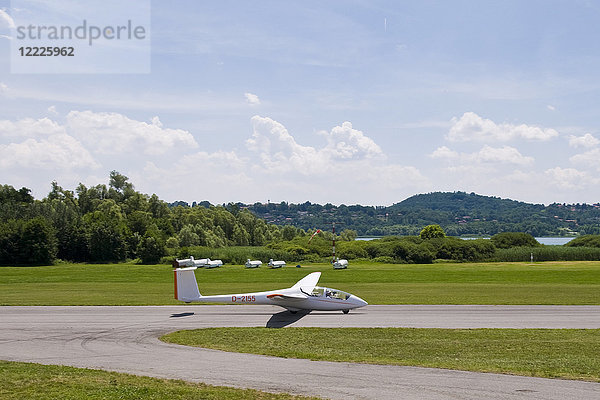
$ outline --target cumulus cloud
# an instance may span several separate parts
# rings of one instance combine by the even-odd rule
[[[570,159],[570,161],[576,164],[580,164],[600,168],[600,148],[596,148],[586,152],[572,156]]]
[[[246,142],[248,148],[253,151],[259,153],[261,159],[266,168],[288,169],[310,174],[323,170],[334,161],[354,161],[379,157],[384,158],[382,150],[375,142],[360,131],[353,128],[351,122],[345,122],[340,126],[334,127],[330,132],[324,131],[318,133],[327,139],[327,145],[321,148],[300,145],[282,124],[268,117],[253,116],[251,120],[253,125],[253,135]]]
[[[527,165],[533,163],[534,159],[528,156],[524,156],[515,148],[510,146],[496,147],[486,145],[477,152],[471,153],[459,153],[450,149],[445,146],[440,147],[430,154],[430,158],[443,159],[450,161],[455,161],[461,164],[465,164],[469,169],[473,163],[504,163],[522,165]]]
[[[504,146],[500,148],[496,148],[485,145],[475,156],[476,160],[484,162],[493,162],[508,163],[524,165],[533,163],[534,159],[532,157],[524,156],[514,147]]]
[[[132,174],[131,178],[140,183],[138,187],[148,187],[147,191],[160,192],[165,193],[165,198],[172,200],[182,199],[182,187],[185,187],[184,199],[203,199],[220,202],[229,202],[235,199],[245,199],[244,194],[252,189],[254,182],[248,174],[247,161],[241,158],[233,151],[223,151],[211,152],[199,151],[182,157],[175,163],[168,163],[164,165],[159,162],[147,161],[138,176]]]
[[[31,118],[25,118],[14,122],[7,120],[0,120],[0,137],[31,137],[46,136],[65,133],[65,128],[56,122],[48,118],[35,119]]]
[[[422,188],[430,183],[416,167],[388,163],[382,150],[373,140],[360,131],[353,128],[351,122],[345,122],[329,131],[318,132],[328,141],[321,147],[304,146],[298,143],[284,125],[268,117],[255,116],[251,119],[253,126],[253,134],[246,142],[247,148],[256,155],[251,158],[252,169],[258,176],[266,173],[273,178],[265,184],[272,187],[277,187],[282,191],[314,199],[316,195],[326,202],[328,198],[352,195],[354,199],[364,195],[365,199],[374,194],[394,190],[402,190],[408,188]],[[307,197],[309,192],[314,192],[316,187],[319,192]],[[363,200],[369,204],[373,203],[373,199]],[[391,191],[388,196],[396,197]]]
[[[600,140],[596,138],[592,135],[590,133],[586,133],[586,134],[582,136],[578,136],[570,135],[569,138],[569,145],[576,148],[580,147],[589,148],[597,146],[600,142]]]
[[[144,154],[155,155],[163,154],[170,149],[178,145],[190,148],[199,147],[193,136],[186,130],[165,128],[158,117],[153,117],[150,123],[134,120],[118,113],[83,111],[71,111],[67,116],[67,127],[69,132],[86,144],[94,147],[97,152],[107,154],[134,152],[141,150]]]
[[[7,93],[8,91],[8,87],[5,83],[1,82],[0,83],[0,94]]]
[[[326,147],[323,151],[329,154],[332,158],[341,159],[356,159],[382,157],[383,153],[380,147],[371,139],[363,134],[363,132],[353,128],[351,123],[347,121],[340,126],[336,126],[329,132],[319,132],[326,137],[328,142]]]
[[[58,115],[58,113],[56,108],[53,104],[53,106],[48,107],[47,111],[52,114],[57,115]]]
[[[451,120],[452,126],[446,136],[447,139],[454,142],[477,141],[507,141],[515,139],[521,139],[543,141],[551,139],[558,136],[558,132],[553,129],[545,129],[535,126],[530,126],[525,124],[517,125],[506,123],[498,124],[489,119],[485,119],[472,112],[465,112],[460,119],[454,118]]]
[[[14,21],[11,16],[4,11],[5,10],[0,9],[0,27],[3,27],[12,29],[16,27]]]
[[[440,159],[456,159],[459,157],[459,153],[450,149],[446,146],[441,146],[432,153],[431,152],[430,157]]]
[[[556,168],[549,169],[545,171],[545,175],[551,180],[551,183],[561,189],[581,189],[590,185],[594,185],[598,183],[598,179],[590,177],[587,172],[578,170],[573,168],[568,168],[554,167]]]
[[[0,144],[0,166],[3,168],[11,168],[15,167],[24,168],[41,168],[55,170],[82,168],[97,168],[99,165],[81,143],[74,138],[64,133],[60,133],[38,140],[30,138],[20,143]]]
[[[247,92],[243,94],[244,95],[248,104],[253,105],[260,105],[261,103],[259,98],[257,95]]]
[[[253,134],[246,142],[248,149],[259,154],[260,159],[262,163],[267,169],[292,170],[308,174],[319,170],[324,164],[315,148],[298,144],[294,138],[281,123],[267,117],[254,116],[250,119],[253,125]]]

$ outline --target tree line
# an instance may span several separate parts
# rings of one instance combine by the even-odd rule
[[[338,256],[349,259],[366,259],[384,262],[406,262],[425,263],[440,259],[463,261],[489,260],[501,253],[506,257],[520,260],[530,254],[529,248],[540,246],[527,231],[496,233],[491,240],[463,240],[445,235],[455,235],[454,229],[443,227],[444,213],[469,214],[477,219],[496,217],[501,214],[515,213],[511,221],[520,218],[511,200],[485,198],[489,205],[500,204],[496,211],[474,210],[483,196],[458,192],[450,195],[453,205],[449,205],[447,194],[420,195],[406,201],[405,208],[393,206],[397,216],[390,216],[391,208],[352,206],[317,205],[307,202],[301,205],[290,205],[286,203],[248,206],[232,203],[214,206],[206,201],[189,205],[183,202],[168,204],[157,196],[137,192],[128,178],[116,171],[111,171],[108,183],[89,187],[80,183],[74,191],[65,189],[53,181],[48,196],[36,201],[28,188],[16,189],[9,185],[0,185],[0,265],[51,264],[57,259],[76,262],[115,262],[138,259],[143,263],[157,263],[164,257],[211,256],[222,257],[233,263],[243,263],[247,257],[255,256],[265,258],[282,257],[289,261],[326,261],[331,258],[333,233],[325,230],[313,236],[316,227],[327,228],[333,221],[343,229],[336,235]],[[432,211],[430,216],[415,219],[401,235],[390,235],[374,241],[355,241],[358,232],[350,228],[374,219],[379,221],[384,210],[387,219],[394,221],[400,215],[406,217],[413,211],[422,215],[427,214],[417,206],[426,202]],[[568,246],[582,249],[544,251],[545,257],[571,257],[585,253],[585,259],[598,259],[596,248],[600,247],[599,236],[583,236],[570,242]],[[577,206],[541,206],[524,204],[519,207],[541,213],[550,208],[553,220],[569,218]],[[286,226],[275,215],[296,215],[307,217],[320,214],[320,218],[304,220],[303,224],[292,226],[300,220],[290,217],[285,219]],[[595,207],[579,205],[580,209],[594,215]]]
[[[139,259],[145,263],[158,262],[162,256],[176,253],[179,248],[191,246],[205,246],[211,248],[227,246],[262,246],[272,241],[289,240],[306,232],[291,226],[280,226],[267,223],[247,210],[240,209],[237,205],[210,206],[198,205],[191,207],[181,205],[171,206],[154,195],[147,195],[136,191],[127,177],[116,171],[111,171],[108,185],[101,184],[89,188],[80,183],[74,191],[64,189],[55,182],[51,182],[51,190],[45,198],[36,201],[28,188],[16,189],[9,185],[0,185],[0,265],[39,264],[48,264],[57,259],[78,262],[116,262],[128,259]]]

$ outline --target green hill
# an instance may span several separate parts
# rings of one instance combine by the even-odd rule
[[[419,194],[388,207],[380,207],[353,205],[349,206],[344,205],[336,206],[329,204],[324,206],[308,202],[300,204],[285,203],[271,204],[238,205],[250,210],[258,216],[276,224],[289,224],[304,229],[316,228],[328,229],[334,221],[342,229],[353,229],[361,236],[370,235],[415,235],[425,226],[431,224],[440,224],[449,235],[492,235],[499,232],[510,231],[526,232],[536,236],[556,236],[580,234],[600,234],[600,205],[576,204],[571,205],[555,203],[547,206],[540,204],[533,204],[495,197],[462,192],[434,192],[426,194]]]

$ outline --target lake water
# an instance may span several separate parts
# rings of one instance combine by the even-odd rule
[[[540,243],[546,245],[563,245],[569,242],[575,238],[573,237],[535,237],[536,240]],[[477,238],[462,238],[461,239],[466,240],[470,240],[479,239]],[[483,237],[483,239],[491,239],[488,237]]]
[[[536,237],[535,239],[540,243],[546,245],[563,245],[575,238],[573,237]],[[370,240],[378,239],[381,237],[359,237],[355,240],[369,241]],[[479,239],[479,238],[464,237],[463,240],[470,240]],[[483,237],[483,239],[491,239],[488,237]]]

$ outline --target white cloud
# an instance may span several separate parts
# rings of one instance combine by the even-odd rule
[[[578,136],[570,135],[569,138],[569,145],[576,148],[581,147],[589,148],[597,146],[600,142],[600,140],[596,138],[592,135],[590,133],[586,133],[586,134],[582,136]]]
[[[4,10],[0,9],[0,18],[1,24],[0,22],[0,27],[3,26],[11,29],[16,27],[14,21],[11,16],[7,14]]]
[[[547,105],[547,107],[546,105],[547,109],[551,111],[555,111],[557,109],[552,105]]]
[[[38,140],[30,138],[20,143],[0,144],[0,165],[3,168],[39,168],[55,170],[82,168],[97,168],[99,165],[81,143],[74,138],[64,133],[60,133]]]
[[[459,157],[459,155],[457,152],[450,149],[446,146],[441,146],[432,153],[431,152],[430,157],[434,158],[445,159],[455,159]]]
[[[590,177],[587,172],[578,170],[573,168],[568,168],[554,167],[556,168],[549,169],[545,171],[545,175],[551,180],[551,184],[555,185],[560,189],[567,189],[571,190],[576,189],[582,189],[591,185],[595,185],[598,183],[598,179]]]
[[[35,119],[31,118],[26,118],[16,121],[0,120],[0,137],[7,142],[0,145],[0,165],[5,169],[14,168],[40,168],[54,170],[59,170],[81,168],[96,168],[100,166],[80,141],[68,134],[64,126],[48,118]],[[23,140],[16,142],[15,137]]]
[[[31,137],[46,136],[65,133],[65,128],[56,122],[51,120],[48,118],[35,119],[31,118],[25,118],[14,122],[7,120],[0,120],[0,137]]]
[[[504,146],[500,148],[496,148],[485,145],[479,152],[475,154],[475,159],[484,162],[492,162],[509,163],[523,165],[531,164],[534,160],[532,157],[524,156],[514,147]]]
[[[146,162],[142,170],[131,175],[132,181],[136,183],[136,187],[147,192],[165,193],[161,197],[170,201],[179,200],[208,200],[212,202],[226,202],[242,200],[247,198],[246,194],[251,191],[255,185],[252,179],[248,174],[247,160],[242,159],[234,152],[219,151],[212,153],[201,151],[183,156],[174,163]]]
[[[485,145],[478,152],[470,153],[459,153],[450,149],[445,146],[440,147],[430,154],[430,158],[445,159],[448,161],[454,161],[459,164],[463,164],[468,168],[472,168],[474,163],[480,164],[483,163],[504,163],[522,165],[527,165],[533,163],[534,159],[528,156],[524,156],[515,148],[510,146],[496,147]]]
[[[246,142],[248,149],[257,153],[264,167],[270,170],[276,169],[284,171],[287,170],[294,170],[298,172],[307,174],[318,171],[325,166],[326,161],[319,157],[317,150],[315,148],[298,144],[283,125],[273,119],[266,117],[255,116],[250,119],[253,125],[253,135]]]
[[[11,40],[13,39],[12,36],[4,35],[0,35],[0,38],[7,39],[7,40]]]
[[[586,152],[572,156],[570,159],[570,161],[576,164],[588,165],[593,167],[600,168],[600,148],[596,148]]]
[[[516,125],[505,123],[497,124],[489,119],[485,119],[472,112],[465,112],[460,119],[455,118],[451,119],[452,125],[446,137],[448,140],[456,142],[475,141],[507,141],[515,139],[521,139],[545,141],[558,136],[558,132],[553,129],[545,129],[535,126],[531,126],[524,124]]]
[[[245,141],[248,149],[257,155],[250,158],[251,172],[255,182],[261,183],[274,193],[285,193],[300,199],[313,199],[327,202],[336,199],[352,199],[357,202],[360,197],[367,204],[374,204],[373,196],[395,202],[399,198],[398,191],[429,187],[429,180],[415,167],[389,163],[380,147],[362,132],[353,128],[351,123],[347,122],[335,127],[329,132],[323,131],[318,133],[326,138],[327,144],[322,147],[301,146],[281,123],[267,117],[254,116],[251,120],[254,127],[252,137]]]
[[[135,153],[140,151],[146,154],[155,155],[163,154],[170,149],[178,145],[188,148],[195,148],[199,146],[193,137],[187,130],[164,128],[158,117],[153,117],[151,123],[144,122],[131,119],[121,114],[104,112],[98,113],[90,111],[71,111],[67,116],[67,127],[69,132],[100,153],[108,154],[123,153]]]
[[[0,83],[0,94],[7,93],[8,91],[8,87],[5,83],[1,82]]]
[[[58,115],[58,113],[56,108],[53,104],[53,106],[48,107],[47,111],[52,114],[57,115]]]
[[[347,121],[340,126],[336,126],[329,133],[322,131],[319,133],[326,136],[328,142],[327,146],[323,151],[329,154],[332,158],[343,159],[359,159],[366,158],[383,157],[384,155],[380,147],[371,139],[364,135],[362,131],[357,130],[353,128],[351,123]]]
[[[254,116],[251,120],[254,127],[252,137],[246,141],[247,147],[258,154],[264,165],[267,169],[293,170],[306,174],[316,173],[330,167],[334,161],[353,161],[376,158],[386,158],[381,149],[375,142],[360,131],[353,128],[351,122],[345,122],[340,126],[334,127],[330,132],[322,131],[318,133],[327,139],[327,145],[319,149],[313,147],[300,145],[281,123],[267,117]]]
[[[258,96],[254,94],[246,92],[244,95],[248,104],[255,106],[255,105],[259,105],[261,104],[260,100]]]

